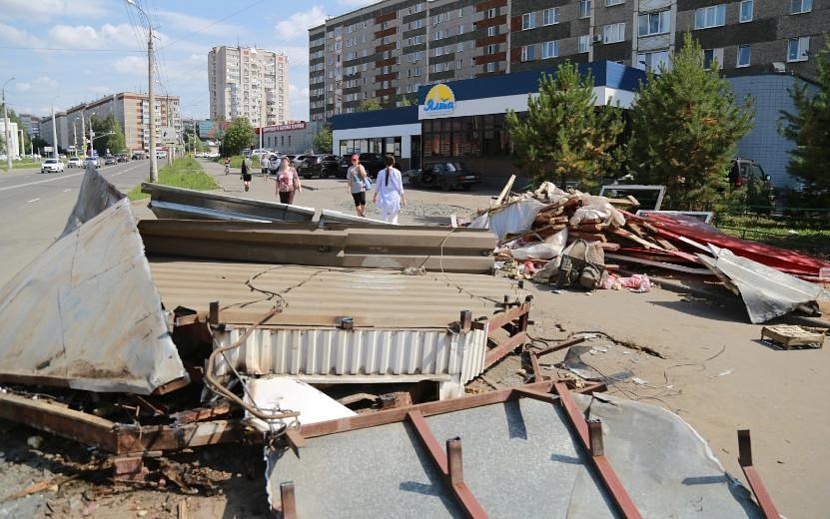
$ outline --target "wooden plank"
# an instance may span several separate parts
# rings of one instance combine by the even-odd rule
[[[509,193],[517,177],[514,173],[508,180],[497,198],[494,203],[495,206],[500,206],[503,202],[506,197]]]
[[[494,348],[488,351],[485,357],[485,367],[489,367],[503,357],[522,345],[527,341],[527,335],[526,331],[521,331],[516,334]]]
[[[188,423],[202,421],[211,419],[228,414],[231,410],[231,405],[226,401],[210,407],[203,407],[191,409],[170,414],[169,417],[178,423]]]
[[[245,440],[253,441],[261,435],[247,427],[243,420],[216,420],[218,421],[199,422],[177,426],[120,426],[116,428],[116,444],[114,452],[119,454],[152,451],[159,451],[178,450],[216,444],[237,442]]]

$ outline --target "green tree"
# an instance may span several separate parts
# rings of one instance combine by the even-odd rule
[[[375,98],[370,98],[372,99],[367,99],[362,101],[359,106],[358,109],[359,112],[373,111],[382,109],[382,106],[379,101]]]
[[[795,108],[794,112],[782,111],[780,132],[796,145],[789,153],[788,173],[803,181],[803,202],[814,207],[826,207],[830,202],[830,56],[830,36],[826,36],[823,49],[818,53],[816,64],[817,69],[815,85],[812,89],[803,80],[796,83],[789,91]]]
[[[105,156],[108,150],[110,154],[118,154],[126,151],[126,142],[123,131],[114,113],[110,112],[105,118],[99,118],[93,115],[90,120],[95,136],[93,146],[99,156]],[[109,134],[104,137],[105,134]]]
[[[522,116],[509,109],[506,118],[513,144],[514,159],[518,167],[537,184],[547,180],[557,181],[563,184],[565,180],[577,180],[586,188],[592,187],[604,175],[617,172],[621,163],[620,150],[615,146],[624,126],[620,109],[612,106],[596,108],[593,90],[594,81],[590,70],[585,76],[581,76],[577,65],[567,62],[558,67],[554,75],[543,74],[539,81],[539,94],[528,96],[528,111]]]
[[[247,118],[241,117],[232,121],[224,135],[221,148],[221,156],[228,157],[239,154],[243,149],[248,147],[255,143],[256,139],[256,135],[253,127]]]
[[[708,209],[721,198],[728,181],[727,171],[736,153],[736,143],[753,127],[754,113],[751,98],[746,97],[741,105],[737,104],[729,82],[719,76],[717,63],[713,62],[708,70],[704,68],[703,50],[699,44],[686,32],[681,50],[673,55],[670,69],[661,65],[658,75],[650,72],[631,110],[632,136],[629,148],[631,166],[639,183],[661,184],[666,186],[665,204],[670,207],[685,209]]]
[[[322,153],[332,153],[332,131],[329,126],[325,126],[315,135],[313,143],[315,151]]]
[[[400,101],[399,106],[402,107],[408,107],[413,105],[413,101],[408,97],[407,96],[403,96]]]

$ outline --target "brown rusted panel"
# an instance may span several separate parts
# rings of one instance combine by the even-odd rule
[[[383,45],[379,45],[375,47],[375,51],[376,53],[380,53],[384,52],[388,50],[394,50],[397,44],[393,43]]]
[[[238,442],[243,440],[254,441],[259,441],[261,437],[247,428],[241,421],[233,421],[220,420],[214,421],[193,423],[180,426],[128,426],[118,427],[116,431],[117,443],[115,453],[129,453],[149,451],[161,451],[178,450],[216,444]]]
[[[510,59],[511,63],[517,63],[521,61],[521,48],[517,47],[510,49]]]
[[[395,95],[395,88],[390,88],[386,89],[382,89],[376,90],[376,97],[384,96],[389,95]]]
[[[507,34],[498,34],[498,35],[476,39],[476,47],[485,47],[485,45],[507,43]]]
[[[376,24],[380,24],[386,21],[390,21],[395,19],[397,15],[397,11],[391,11],[391,12],[375,17],[375,22]]]
[[[499,313],[491,317],[488,323],[488,331],[492,332],[501,328],[506,324],[515,320],[528,313],[532,307],[526,303],[503,312]]]
[[[487,10],[491,8],[496,8],[507,5],[507,0],[488,0],[490,1],[481,2],[476,5],[476,11],[479,12]]]
[[[476,29],[479,30],[489,28],[489,27],[503,25],[507,23],[507,15],[501,15],[490,19],[486,19],[482,20],[476,22]]]
[[[375,62],[375,67],[378,68],[385,66],[393,66],[398,64],[397,60],[398,59],[394,57],[387,59],[383,60],[379,60]]]
[[[381,38],[385,36],[395,35],[397,31],[397,27],[390,27],[388,28],[383,30],[377,31],[374,33],[374,38],[377,39]]]
[[[375,82],[378,83],[376,82],[395,80],[398,78],[398,72],[390,72],[386,74],[382,74],[375,76]]]
[[[508,55],[504,52],[500,52],[495,54],[490,55],[476,56],[476,65],[480,65],[493,62],[497,62],[506,61]]]
[[[511,32],[517,32],[522,30],[522,17],[520,16],[515,16],[510,19],[510,28]]]

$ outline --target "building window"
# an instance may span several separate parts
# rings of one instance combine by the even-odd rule
[[[493,8],[491,8],[486,11],[486,19],[491,19],[496,17],[497,15],[497,9]]]
[[[558,57],[559,53],[559,41],[548,41],[543,43],[543,52],[542,59],[548,59]]]
[[[536,15],[535,11],[530,13],[526,13],[522,15],[522,30],[534,29],[536,26]]]
[[[808,37],[792,38],[788,40],[788,54],[787,61],[790,62],[806,61],[808,58],[809,44],[810,38]]]
[[[624,0],[606,0],[605,3],[606,7],[624,4]]]
[[[522,46],[521,53],[521,61],[523,62],[527,61],[531,61],[535,59],[535,47],[532,45]]]
[[[653,52],[641,53],[637,54],[637,59],[636,68],[643,70],[649,70],[659,74],[661,66],[667,69],[670,67],[669,50],[662,50]]]
[[[642,37],[666,33],[670,32],[670,10],[666,10],[660,12],[650,13],[639,16],[638,25],[638,36]]]
[[[578,42],[578,53],[585,53],[589,51],[590,35],[580,35]]]
[[[809,12],[812,10],[812,0],[791,0],[790,5],[790,14],[799,14]]]
[[[744,23],[749,22],[753,20],[754,0],[742,0],[740,4],[740,14],[739,19],[740,23]]]
[[[487,36],[490,37],[496,36],[498,33],[498,26],[492,26],[487,28]]]
[[[490,62],[492,63],[487,63],[485,66],[485,71],[489,73],[498,71],[497,70],[497,64],[494,62]]]
[[[737,62],[736,67],[748,67],[751,63],[751,47],[748,45],[741,45],[738,47]]]
[[[703,67],[705,70],[709,70],[713,68],[712,66],[716,61],[717,69],[721,68],[723,59],[723,48],[716,48],[714,49],[704,49],[703,54]]]
[[[578,18],[586,18],[590,17],[591,5],[591,0],[579,0],[578,9]]]
[[[725,25],[725,4],[718,5],[707,7],[697,9],[695,13],[695,29],[703,29],[722,26]]]
[[[615,43],[624,41],[625,37],[625,23],[614,23],[616,24],[605,25],[603,28],[603,42],[607,44],[608,43]]]
[[[485,47],[485,54],[490,55],[496,54],[498,51],[498,45],[496,44],[490,44]]]
[[[559,24],[559,8],[548,8],[543,11],[543,25],[547,26],[548,25]]]

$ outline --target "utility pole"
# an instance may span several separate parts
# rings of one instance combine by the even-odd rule
[[[10,147],[11,140],[10,135],[10,122],[8,116],[8,112],[5,97],[5,85],[16,78],[12,77],[4,82],[2,89],[2,97],[4,116],[4,131],[6,154],[7,170],[11,171],[12,167],[12,163]]]
[[[86,107],[85,107],[81,110],[81,114],[82,132],[81,130],[82,143],[83,153],[85,157],[87,156],[86,145],[86,139],[85,120],[84,111]]]
[[[126,0],[126,2],[136,8],[145,19],[148,27],[148,84],[149,122],[149,130],[150,134],[149,138],[150,154],[150,183],[158,183],[158,169],[156,151],[156,132],[155,109],[154,73],[153,29],[149,18],[142,8],[137,4],[135,0]]]
[[[93,136],[94,138],[94,132],[92,122],[92,118],[95,114],[95,112],[93,112],[90,116],[89,139],[90,142],[89,147],[90,148],[89,152],[89,156],[94,156],[94,141]]]

